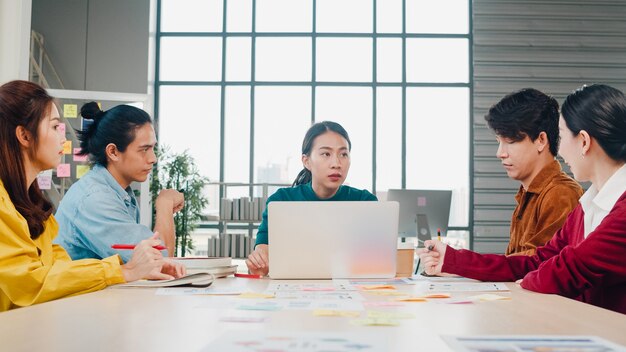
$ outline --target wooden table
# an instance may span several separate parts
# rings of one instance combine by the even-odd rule
[[[350,323],[351,318],[335,317],[315,317],[308,311],[283,310],[274,312],[233,310],[227,307],[215,307],[220,301],[236,299],[214,296],[167,296],[155,295],[155,289],[110,289],[0,313],[0,350],[31,351],[58,350],[73,351],[194,351],[209,347],[212,340],[228,330],[268,330],[273,332],[290,331],[349,332],[381,335],[389,344],[388,351],[448,351],[449,347],[439,336],[444,335],[528,334],[577,335],[595,335],[626,346],[626,315],[617,313],[554,295],[538,294],[524,290],[514,283],[507,283],[512,299],[507,301],[482,302],[470,304],[440,304],[434,301],[423,303],[409,303],[404,307],[391,309],[414,314],[416,318],[401,320],[397,327],[376,326],[355,326]],[[259,292],[264,290],[271,280],[229,278],[216,280],[215,288],[222,288],[243,285],[246,291]],[[241,323],[221,322],[220,318],[234,313],[267,318],[263,323]],[[361,292],[367,300],[390,300],[390,296],[376,296]],[[415,290],[415,286],[398,285],[398,290],[409,291]],[[457,298],[473,294],[458,293],[452,296]],[[292,283],[302,283],[311,281],[288,281]]]

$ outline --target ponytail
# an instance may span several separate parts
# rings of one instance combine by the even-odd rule
[[[293,187],[311,182],[312,178],[312,176],[311,171],[305,168],[303,168],[303,169],[297,176],[292,185],[292,187]]]

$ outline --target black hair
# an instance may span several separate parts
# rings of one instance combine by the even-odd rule
[[[302,145],[302,155],[306,155],[309,156],[315,139],[319,136],[329,131],[334,132],[342,136],[348,143],[348,149],[351,150],[351,142],[347,132],[340,124],[330,121],[323,121],[314,124],[309,128],[305,135]],[[312,174],[307,168],[303,168],[294,181],[292,186],[309,183],[312,179]]]
[[[106,111],[102,111],[97,102],[89,102],[81,107],[81,116],[85,119],[94,121],[87,128],[81,131],[77,131],[81,149],[78,155],[89,155],[91,162],[106,167],[108,162],[105,149],[108,144],[113,143],[120,152],[124,152],[128,146],[135,139],[136,129],[148,123],[152,123],[150,116],[144,110],[128,105],[118,105]]]
[[[614,160],[626,161],[626,98],[623,92],[607,85],[594,84],[587,86],[583,86],[566,97],[562,107],[562,116],[568,128],[577,136],[581,130],[586,131],[591,137],[595,138],[607,155]]]
[[[560,140],[558,127],[559,113],[559,104],[555,99],[533,88],[526,88],[507,95],[490,108],[485,118],[490,128],[499,136],[510,139],[514,141],[521,141],[527,136],[533,141],[537,139],[541,132],[545,132],[549,143],[549,149],[552,155],[557,155]]]

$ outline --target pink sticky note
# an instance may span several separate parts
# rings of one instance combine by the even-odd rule
[[[57,167],[57,177],[70,177],[70,164],[59,164]]]
[[[58,127],[58,131],[64,134],[65,134],[66,130],[66,126],[65,123],[60,123]]]
[[[419,207],[420,206],[426,206],[427,204],[427,202],[426,197],[418,197],[417,202]]]
[[[80,153],[81,148],[73,148],[73,159],[74,161],[83,162],[88,161],[88,155],[78,155],[78,153]]]
[[[38,175],[37,178],[38,185],[41,190],[47,190],[51,189],[52,180],[51,176],[45,175]]]

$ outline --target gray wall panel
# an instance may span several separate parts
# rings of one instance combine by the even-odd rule
[[[32,28],[42,34],[45,39],[44,45],[66,88],[78,90],[94,90],[135,93],[147,93],[147,88],[150,0],[54,0],[33,0],[32,13]],[[60,88],[53,84],[55,80],[49,80],[53,88]]]
[[[626,1],[575,1],[571,0],[521,1],[475,0],[473,4],[473,47],[474,71],[473,110],[474,156],[472,162],[474,186],[473,250],[490,253],[503,253],[508,243],[508,229],[512,210],[515,203],[513,198],[519,187],[519,183],[508,179],[495,156],[497,145],[484,120],[484,116],[490,106],[510,92],[527,87],[537,88],[555,97],[559,102],[574,89],[583,84],[596,83],[608,83],[623,91],[626,87]]]

